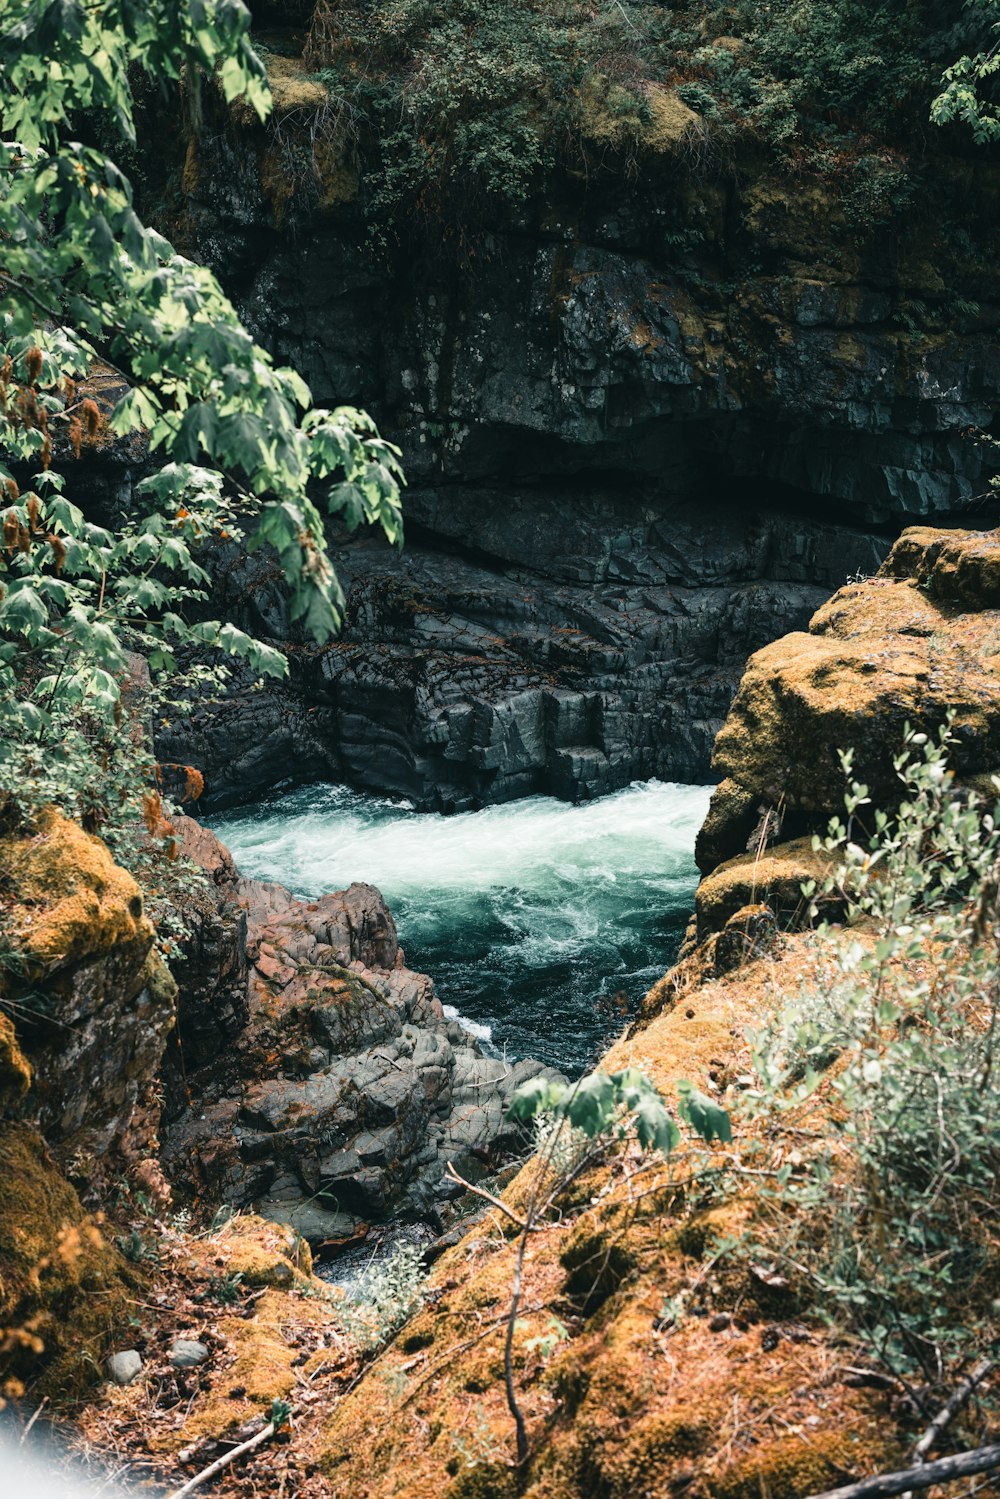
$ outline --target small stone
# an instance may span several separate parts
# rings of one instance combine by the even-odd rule
[[[728,1329],[732,1322],[731,1314],[724,1312],[720,1312],[711,1317],[708,1324],[710,1331],[719,1332]]]
[[[140,1354],[135,1350],[125,1350],[114,1354],[109,1358],[107,1367],[109,1379],[117,1385],[126,1386],[133,1382],[142,1371],[143,1363]]]
[[[182,1338],[176,1340],[171,1347],[169,1353],[170,1362],[175,1369],[187,1369],[196,1367],[205,1361],[211,1355],[208,1347],[200,1341]]]

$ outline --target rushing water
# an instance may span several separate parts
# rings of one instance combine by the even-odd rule
[[[243,874],[281,883],[308,898],[363,880],[379,887],[395,917],[409,966],[433,975],[440,998],[479,1034],[514,1059],[531,1054],[573,1073],[585,1068],[675,956],[691,907],[696,878],[693,841],[707,809],[710,788],[653,782],[635,785],[600,800],[574,805],[541,796],[452,816],[415,812],[410,806],[329,784],[312,785],[213,818],[212,825],[231,849]]]

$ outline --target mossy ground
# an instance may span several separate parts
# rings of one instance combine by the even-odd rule
[[[57,1408],[75,1404],[101,1375],[105,1356],[141,1299],[144,1279],[117,1254],[101,1226],[85,1211],[38,1135],[26,1126],[0,1125],[0,1385],[31,1383],[33,1400],[46,1395]]]

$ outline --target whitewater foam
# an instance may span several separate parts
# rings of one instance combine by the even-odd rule
[[[433,975],[442,998],[465,1022],[488,1029],[492,1041],[514,1057],[531,1053],[575,1069],[592,1059],[609,1032],[673,958],[690,908],[697,875],[691,851],[706,810],[711,788],[651,782],[636,784],[597,801],[575,805],[539,796],[452,816],[416,813],[410,805],[327,784],[304,787],[250,808],[227,812],[212,821],[245,874],[279,882],[308,898],[362,880],[379,887],[393,912],[410,965]]]

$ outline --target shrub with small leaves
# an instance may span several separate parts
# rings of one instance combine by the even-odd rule
[[[989,1340],[996,1269],[992,1200],[1000,1154],[1000,980],[998,906],[1000,887],[1000,824],[980,794],[957,787],[946,761],[952,733],[946,725],[936,739],[910,730],[895,763],[904,799],[896,814],[872,806],[867,786],[850,783],[846,813],[817,844],[840,859],[824,887],[805,886],[807,899],[835,892],[848,911],[846,928],[820,927],[822,949],[802,993],[753,1039],[757,1087],[749,1105],[769,1125],[763,1153],[777,1152],[778,1234],[762,1248],[806,1274],[826,1315],[861,1336],[890,1367],[938,1379],[944,1361],[969,1359]],[[827,1135],[814,1138],[818,1105],[830,1121]]]

